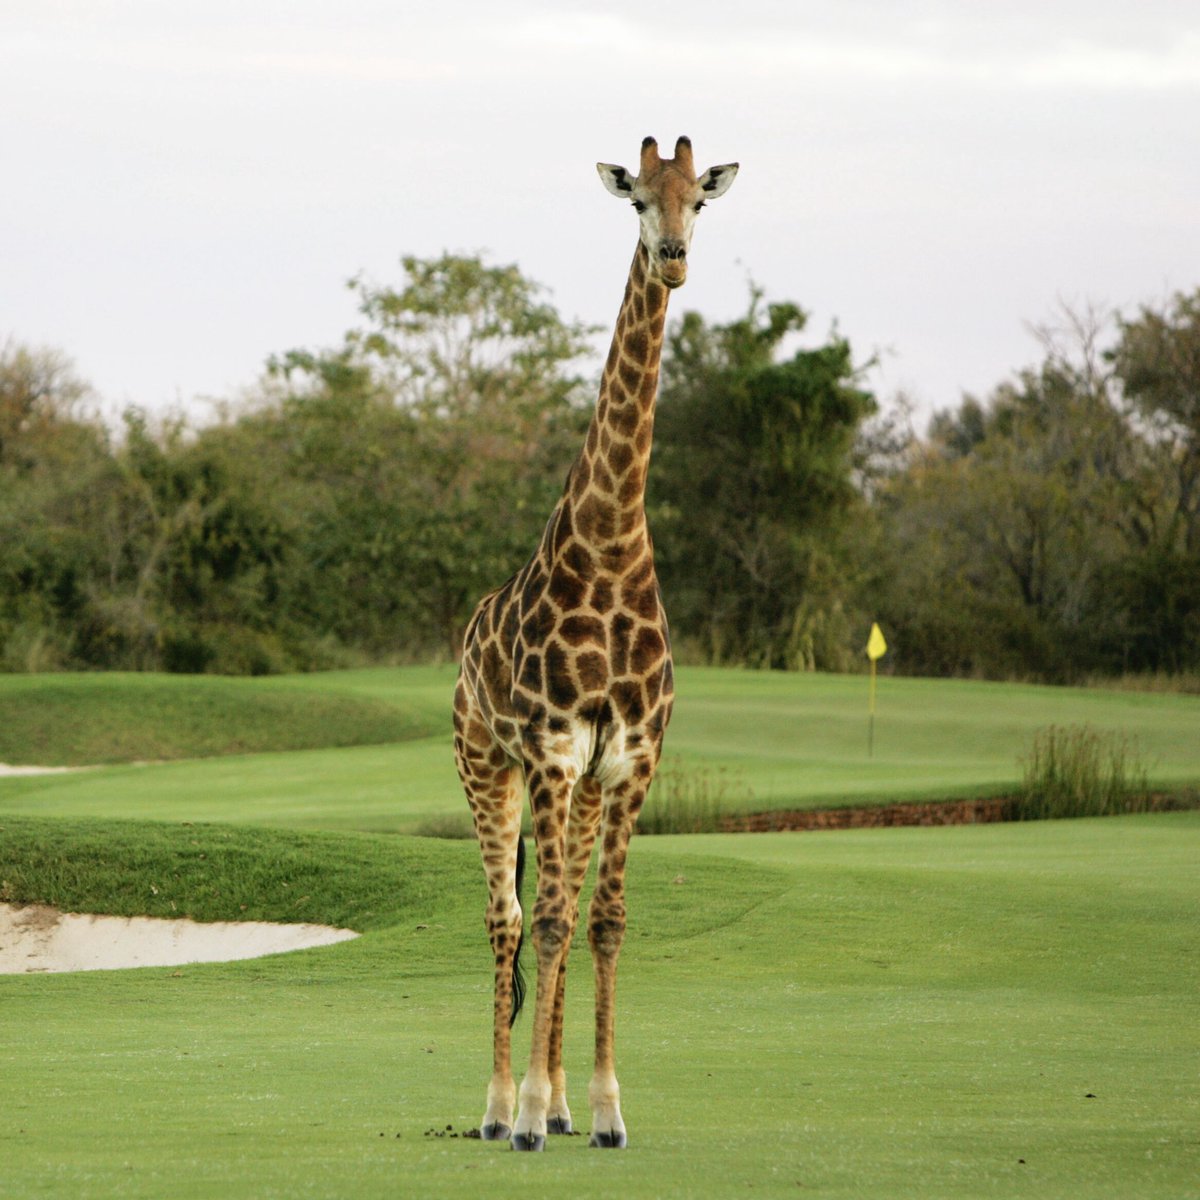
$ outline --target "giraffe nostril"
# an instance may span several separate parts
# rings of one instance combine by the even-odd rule
[[[686,257],[686,251],[684,247],[681,243],[673,242],[665,242],[660,245],[659,255],[664,261],[681,260]]]

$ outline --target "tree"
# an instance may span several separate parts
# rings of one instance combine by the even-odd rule
[[[844,536],[854,513],[864,511],[852,481],[855,440],[860,423],[875,409],[872,397],[860,387],[849,344],[835,335],[825,346],[781,358],[782,343],[806,325],[806,315],[794,303],[764,303],[760,290],[752,289],[747,315],[727,325],[709,325],[697,313],[688,313],[669,332],[657,418],[656,464],[651,473],[649,495],[659,571],[675,633],[708,660],[776,667],[844,666],[850,639],[844,608],[846,562]]]
[[[259,485],[259,475],[230,451],[227,433],[218,426],[194,434],[180,419],[168,419],[152,430],[143,413],[133,408],[124,414],[125,435],[116,457],[121,476],[121,526],[116,535],[124,562],[106,604],[108,657],[122,656],[169,671],[256,674],[308,665],[303,654],[291,653],[287,644],[288,622],[278,603],[290,549],[276,497]]]
[[[350,331],[336,352],[291,352],[271,364],[283,391],[279,410],[297,454],[295,469],[307,477],[322,476],[325,483],[310,531],[322,570],[307,594],[329,602],[338,636],[380,654],[423,650],[455,655],[478,594],[521,565],[552,508],[586,420],[579,376],[568,368],[589,349],[586,326],[566,322],[541,297],[542,289],[512,266],[488,267],[479,258],[448,255],[432,260],[403,258],[404,280],[395,288],[353,280],[366,327]],[[295,431],[303,429],[308,445],[296,444]]]
[[[33,447],[44,447],[48,439],[54,440],[66,426],[85,424],[79,414],[80,405],[90,394],[90,387],[76,376],[73,365],[66,356],[52,349],[29,347],[9,340],[0,349],[0,467],[15,469],[29,466],[38,459]]]
[[[1166,470],[1171,484],[1160,508],[1166,526],[1144,528],[1142,535],[1146,541],[1156,540],[1171,544],[1189,555],[1200,555],[1200,289],[1190,295],[1177,294],[1165,312],[1143,306],[1137,318],[1119,323],[1119,341],[1109,356],[1131,410],[1144,420],[1148,437],[1161,452],[1157,464]]]
[[[6,668],[93,666],[243,673],[320,666],[358,655],[374,660],[455,654],[477,595],[521,564],[553,505],[587,417],[573,364],[588,348],[586,328],[564,321],[515,267],[489,267],[476,258],[446,255],[434,260],[404,259],[404,279],[394,288],[353,280],[364,322],[332,350],[295,350],[271,362],[256,403],[202,430],[170,418],[152,425],[136,408],[127,411],[119,435],[77,414],[89,392],[59,354],[9,345],[0,354],[0,660]]]
[[[1195,668],[1200,662],[1200,292],[1178,294],[1162,309],[1143,307],[1135,318],[1118,322],[1118,342],[1108,356],[1131,417],[1142,429],[1136,488],[1132,489],[1129,506],[1132,551],[1113,580],[1114,594],[1123,603],[1131,662],[1137,667],[1173,671]]]
[[[72,664],[78,652],[80,626],[87,623],[105,565],[101,540],[95,536],[111,509],[114,477],[108,435],[100,422],[82,411],[91,391],[60,352],[8,342],[0,354],[0,669],[58,669]]]
[[[1119,418],[1103,398],[1080,387],[1076,375],[1048,363],[997,389],[986,405],[967,397],[958,413],[941,413],[931,421],[929,439],[916,450],[906,472],[881,491],[880,509],[886,531],[882,569],[876,579],[900,668],[937,673],[1062,676],[1093,652],[1098,633],[1091,605],[1099,579],[1120,548],[1112,523],[1119,496],[1111,468],[1122,436]]]
[[[1044,362],[996,389],[984,404],[968,396],[957,411],[934,416],[926,442],[916,448],[907,467],[880,491],[879,511],[887,534],[879,583],[898,664],[904,670],[1069,680],[1094,672],[1180,668],[1200,657],[1197,557],[1186,552],[1189,454],[1186,436],[1187,398],[1177,367],[1187,356],[1163,346],[1186,328],[1186,320],[1122,322],[1116,351],[1100,350],[1111,325],[1095,313],[1067,313],[1060,329],[1040,329]]]

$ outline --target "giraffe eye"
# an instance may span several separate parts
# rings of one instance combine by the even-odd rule
[[[633,206],[638,213],[641,213],[645,211],[646,207],[645,203],[639,200],[632,201]]]

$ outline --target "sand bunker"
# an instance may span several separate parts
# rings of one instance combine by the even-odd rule
[[[31,765],[11,765],[0,762],[0,777],[25,776],[67,773],[78,771],[87,768],[63,767],[51,767]]]
[[[0,903],[0,974],[61,972],[178,965],[239,960],[336,943],[359,936],[354,931],[318,925],[253,922],[200,923],[184,919],[125,918],[62,913],[57,909],[38,905],[19,907]]]

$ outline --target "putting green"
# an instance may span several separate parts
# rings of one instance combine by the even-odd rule
[[[618,1155],[586,1150],[586,1138],[554,1139],[543,1156],[449,1136],[477,1125],[489,1066],[490,956],[482,929],[483,880],[471,844],[234,829],[0,820],[0,880],[62,902],[172,903],[212,919],[259,897],[254,915],[342,921],[368,930],[355,943],[246,963],[0,980],[0,1069],[6,1106],[0,1130],[0,1194],[6,1197],[496,1196],[608,1196],[1177,1197],[1197,1196],[1200,1048],[1194,1011],[1200,979],[1200,814],[1067,822],[822,834],[637,839],[630,853],[630,932],[622,965],[618,1050],[631,1149]],[[577,1125],[585,1130],[590,1020],[586,950],[576,953],[568,994],[567,1058]]]

